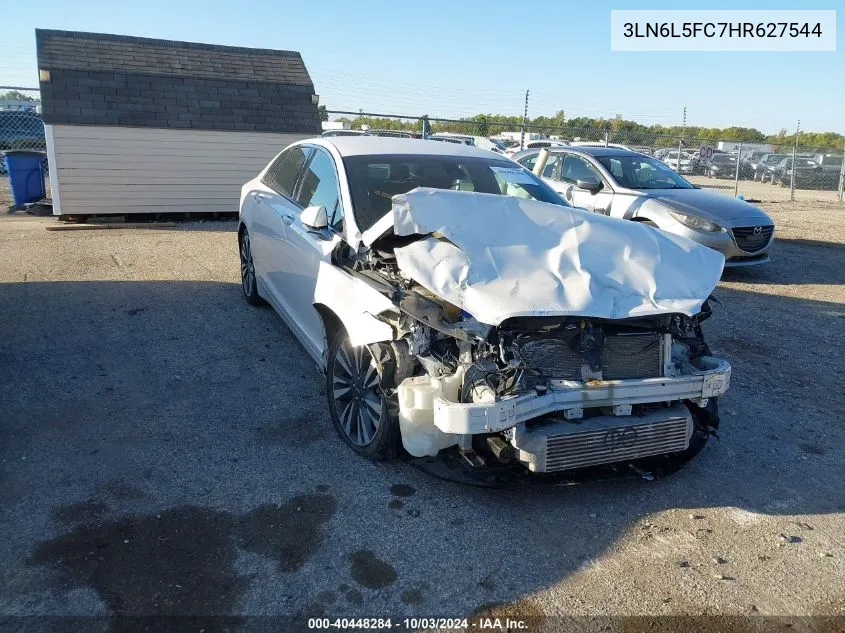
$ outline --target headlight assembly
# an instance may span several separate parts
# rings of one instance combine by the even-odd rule
[[[724,228],[708,220],[701,217],[669,210],[669,214],[684,225],[694,230],[713,233],[714,232],[725,232]]]

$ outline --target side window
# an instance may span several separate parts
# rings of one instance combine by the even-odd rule
[[[622,162],[616,158],[610,158],[609,163],[609,170],[614,177],[619,181],[624,180],[624,174],[622,166]]]
[[[596,178],[599,182],[603,181],[599,173],[585,160],[575,155],[567,154],[564,161],[561,176],[562,181],[575,184],[577,180],[591,177]]]
[[[562,159],[562,154],[551,154],[543,170],[542,176],[546,178],[555,178],[555,176],[558,172],[558,165]],[[533,172],[535,166],[538,158],[539,154],[535,154],[518,161],[518,162],[528,170]]]
[[[297,146],[282,153],[265,175],[263,183],[275,191],[289,198],[293,198],[294,188],[299,174],[311,151],[309,147]]]
[[[529,170],[532,171],[536,163],[538,156],[539,155],[535,154],[524,158],[517,162],[522,165]]]
[[[343,225],[343,210],[339,195],[339,184],[337,178],[334,161],[329,154],[322,150],[315,149],[313,158],[304,171],[295,201],[302,207],[315,206],[321,206],[325,207],[329,223],[335,230],[340,231]]]
[[[544,168],[542,176],[546,178],[556,179],[556,176],[559,172],[559,165],[563,158],[562,154],[556,153],[555,154],[551,154]]]

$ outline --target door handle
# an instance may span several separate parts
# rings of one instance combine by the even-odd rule
[[[261,202],[267,197],[266,195],[262,193],[258,192],[254,193],[254,198],[257,202]]]
[[[288,225],[292,224],[294,220],[294,217],[290,215],[282,214],[281,217],[284,223]]]

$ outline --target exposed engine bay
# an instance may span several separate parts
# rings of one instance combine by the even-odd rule
[[[624,284],[612,268],[605,273],[611,284],[590,273],[584,252],[578,253],[577,281],[557,259],[549,268],[548,278],[561,281],[557,290],[539,286],[559,298],[539,305],[536,282],[527,295],[520,286],[520,272],[508,292],[502,293],[500,285],[525,257],[509,258],[492,249],[486,236],[483,266],[491,264],[496,276],[492,281],[472,267],[482,258],[458,236],[437,229],[420,233],[420,218],[401,213],[402,206],[426,207],[414,197],[435,195],[439,206],[455,192],[418,190],[395,198],[393,228],[356,248],[342,243],[332,255],[332,264],[391,302],[392,308],[371,315],[391,328],[390,340],[364,341],[378,367],[383,398],[395,404],[404,449],[414,457],[434,456],[447,449],[457,452],[470,469],[517,463],[535,473],[552,473],[664,455],[684,460],[696,454],[719,423],[715,400],[730,386],[730,364],[710,353],[700,325],[712,315],[708,298],[721,272],[721,255],[674,237],[668,245],[651,235],[652,228],[635,226],[635,239],[654,241],[662,258],[687,256],[698,270],[684,286],[681,270],[668,271],[673,283],[655,283],[660,274],[645,274],[632,264],[643,290]],[[528,214],[533,222],[556,234],[544,220],[545,204],[487,195],[495,205],[511,205]],[[569,222],[582,240],[620,228],[614,224],[596,227],[576,214]],[[424,240],[425,255],[443,250],[426,268],[403,265]],[[586,291],[589,301],[572,294],[573,288]],[[509,218],[509,226],[520,231],[519,218]],[[615,256],[605,241],[602,258]],[[457,248],[465,260],[446,256]],[[548,262],[548,251],[534,254]],[[457,269],[441,270],[457,260]],[[625,222],[598,217],[598,222]],[[537,264],[529,264],[536,279]],[[570,311],[564,301],[576,304]]]

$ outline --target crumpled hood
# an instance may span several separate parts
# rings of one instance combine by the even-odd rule
[[[670,313],[697,314],[720,278],[724,262],[722,254],[684,238],[629,221],[612,218],[569,207],[498,195],[420,188],[393,198],[392,227],[396,236],[421,235],[419,240],[394,250],[398,267],[403,273],[443,299],[463,309],[481,323],[496,325],[509,318],[520,316],[577,316],[616,319]],[[363,239],[370,242],[387,229],[386,220],[378,223]]]

